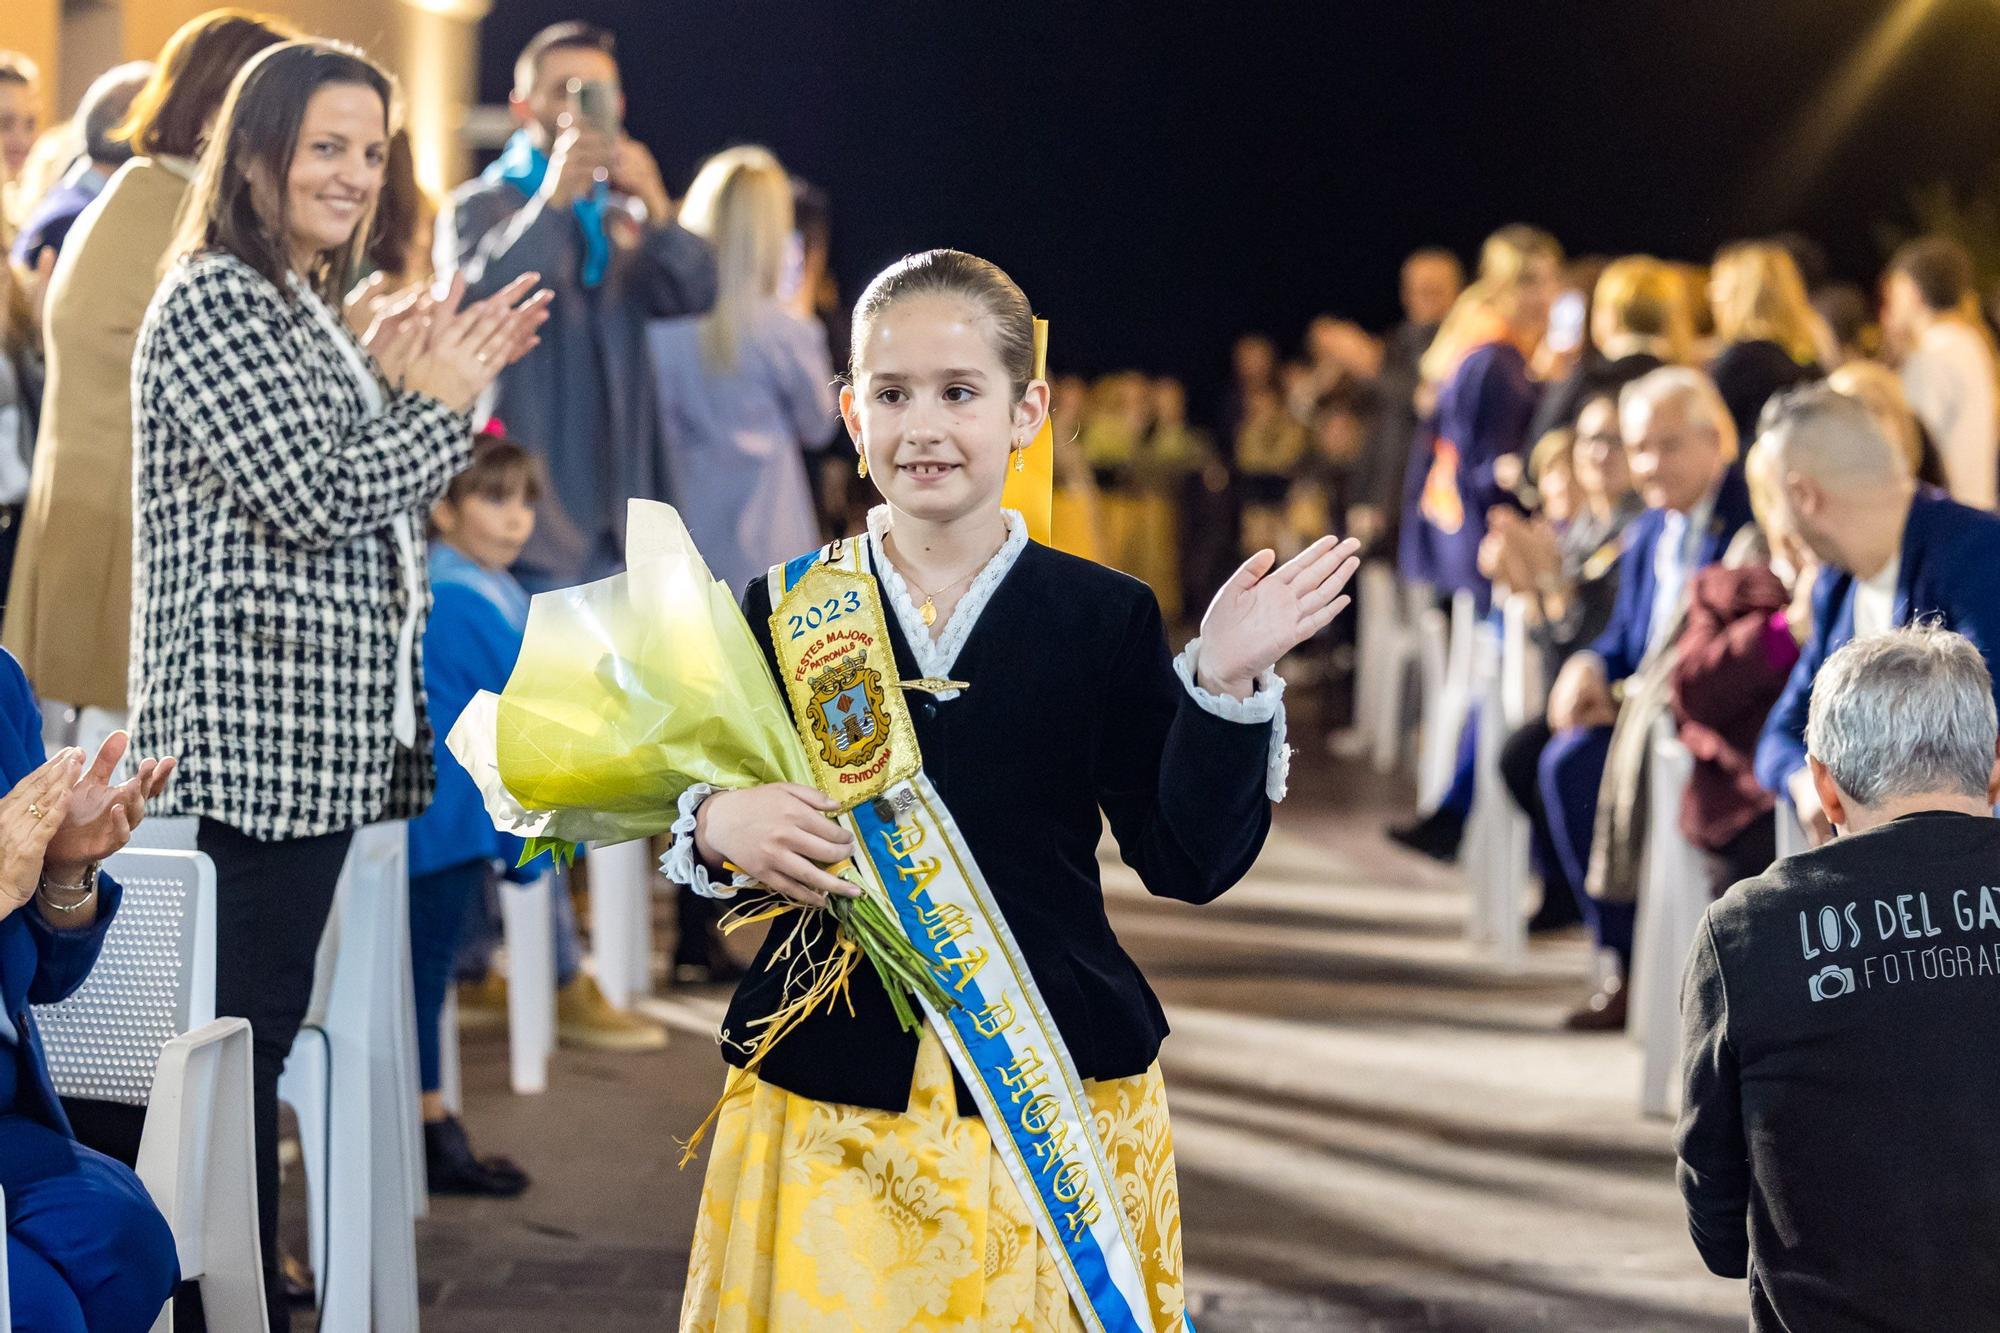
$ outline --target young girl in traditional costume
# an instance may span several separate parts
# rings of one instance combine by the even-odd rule
[[[824,868],[850,858],[889,901],[962,1008],[928,1009],[920,1031],[906,1030],[875,971],[858,966],[846,993],[791,1027],[746,1071],[760,1020],[784,1008],[803,967],[827,962],[835,932],[774,929],[733,1000],[721,1035],[732,1070],[715,1128],[683,1309],[682,1329],[1152,1333],[1184,1327],[1178,1196],[1158,1050],[1167,1028],[1161,1006],[1108,924],[1096,861],[1103,819],[1151,893],[1203,904],[1233,886],[1257,858],[1285,779],[1283,686],[1272,665],[1340,613],[1356,544],[1322,539],[1280,569],[1268,550],[1247,561],[1206,612],[1200,637],[1172,658],[1154,596],[1137,580],[1031,541],[1022,514],[1001,508],[1002,489],[1047,415],[1048,385],[1033,376],[1034,319],[1022,291],[990,262],[945,249],[910,257],[879,275],[856,306],[852,381],[841,393],[842,418],[885,504],[869,514],[868,535],[799,558],[750,584],[744,610],[802,718],[810,685],[828,763],[857,763],[908,719],[923,770],[882,798],[853,805],[797,784],[687,793],[668,871],[697,891],[724,898],[752,882],[813,908],[858,889]],[[838,657],[871,624],[886,629],[880,660]],[[798,656],[821,611],[841,625]],[[886,706],[859,682],[873,673],[889,679]]]

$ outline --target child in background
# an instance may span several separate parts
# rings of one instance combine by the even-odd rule
[[[446,987],[450,984],[468,913],[498,869],[514,882],[527,882],[540,874],[544,863],[516,869],[523,843],[493,827],[474,783],[445,747],[445,737],[476,692],[504,688],[519,651],[531,598],[508,571],[533,531],[541,481],[529,453],[490,425],[475,445],[471,462],[432,509],[429,563],[434,603],[424,636],[424,675],[436,736],[438,774],[436,797],[427,811],[409,824],[410,925],[427,1177],[432,1193],[514,1197],[528,1187],[528,1176],[508,1159],[475,1157],[461,1123],[449,1114],[440,1091],[440,1018]]]
[[[545,860],[516,868],[523,844],[493,828],[474,784],[444,744],[457,717],[479,690],[503,690],[517,658],[528,614],[530,596],[508,571],[532,533],[543,482],[533,456],[492,422],[476,443],[471,462],[433,509],[430,566],[434,603],[424,639],[425,683],[437,741],[438,787],[432,806],[409,826],[411,940],[428,1181],[431,1192],[512,1197],[527,1187],[527,1176],[510,1161],[474,1156],[462,1125],[447,1113],[440,1091],[439,1014],[468,934],[490,933],[486,892],[497,870],[514,883],[530,882],[548,869]],[[601,1049],[657,1049],[666,1043],[663,1029],[611,1008],[582,969],[568,893],[555,892],[559,1036],[566,1042]]]

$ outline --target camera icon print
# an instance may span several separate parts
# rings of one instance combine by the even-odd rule
[[[1816,1002],[1837,998],[1854,993],[1857,986],[1852,968],[1833,964],[1829,964],[1807,979],[1810,1000]]]

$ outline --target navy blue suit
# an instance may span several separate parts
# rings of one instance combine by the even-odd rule
[[[131,1169],[76,1142],[51,1082],[31,1006],[59,1002],[78,988],[89,974],[121,899],[121,888],[108,877],[100,877],[98,914],[91,927],[69,931],[53,929],[31,902],[0,919],[0,1002],[15,1039],[0,1043],[0,1187],[4,1187],[11,1314],[15,1330],[61,1330],[66,1333],[121,1333],[149,1328],[179,1277],[174,1240],[165,1221]],[[9,790],[46,759],[41,737],[42,717],[17,660],[0,650],[0,790]]]
[[[1611,727],[1573,728],[1557,733],[1543,750],[1539,764],[1539,779],[1549,842],[1600,947],[1613,950],[1629,968],[1634,910],[1632,902],[1599,902],[1585,893],[1599,792],[1610,747]],[[1603,660],[1608,681],[1616,682],[1632,675],[1646,656],[1657,589],[1655,559],[1668,511],[1655,508],[1642,513],[1627,529],[1625,551],[1620,562],[1620,580],[1610,622],[1589,648]],[[1689,573],[1718,562],[1740,530],[1753,522],[1747,486],[1739,468],[1732,465],[1725,473],[1705,530],[1701,532]]]
[[[1977,647],[2000,684],[2000,517],[1925,491],[1914,497],[1903,537],[1893,614],[1896,627],[1934,616],[1944,627],[1965,635]],[[1853,638],[1855,578],[1849,572],[1830,567],[1822,571],[1812,598],[1812,632],[1759,738],[1754,764],[1757,780],[1771,792],[1784,795],[1788,778],[1805,764],[1804,734],[1813,680],[1827,658]]]

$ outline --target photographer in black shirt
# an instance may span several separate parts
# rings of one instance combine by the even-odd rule
[[[1961,635],[1923,625],[1854,640],[1831,657],[1815,678],[1805,736],[1811,777],[1840,837],[1737,885],[1709,909],[1690,958],[1683,997],[1685,1095],[1678,1135],[1680,1180],[1695,1244],[1713,1273],[1750,1279],[1752,1328],[1823,1333],[2000,1329],[2000,941],[2000,787],[1991,681],[1980,652]]]

